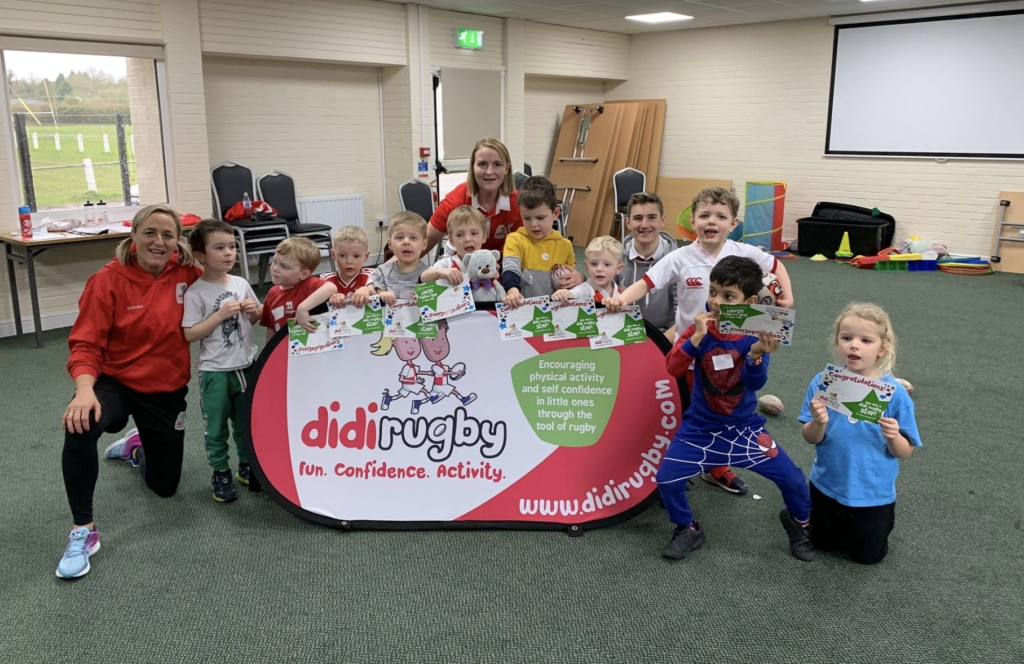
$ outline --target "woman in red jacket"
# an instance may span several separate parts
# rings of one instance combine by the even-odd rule
[[[131,236],[118,246],[115,258],[89,279],[79,302],[79,315],[69,336],[70,358],[67,367],[75,384],[75,395],[62,417],[65,438],[62,459],[63,475],[74,525],[56,575],[62,578],[79,578],[90,571],[89,557],[100,547],[93,516],[93,495],[98,474],[97,443],[102,434],[120,432],[132,415],[138,428],[138,436],[130,436],[108,448],[107,457],[124,459],[139,468],[147,486],[162,498],[174,495],[181,475],[187,386],[191,365],[190,352],[181,327],[185,291],[201,275],[183,238],[179,213],[164,205],[151,205],[140,211],[133,219]]]

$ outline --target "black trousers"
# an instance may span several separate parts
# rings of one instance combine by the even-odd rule
[[[893,530],[895,518],[895,502],[886,505],[869,507],[850,507],[842,504],[818,490],[814,484],[810,482],[811,508],[811,540],[816,549],[830,551],[844,551],[856,562],[863,564],[875,564],[883,560],[888,551],[888,536]]]
[[[184,438],[184,415],[186,403],[187,386],[171,392],[146,394],[134,391],[109,376],[100,376],[93,388],[101,407],[101,415],[98,422],[91,413],[89,431],[79,434],[66,431],[62,457],[63,478],[75,525],[84,525],[93,521],[93,497],[99,469],[97,443],[103,433],[117,433],[126,427],[129,416],[133,417],[138,428],[142,446],[138,453],[139,467],[146,485],[159,496],[169,497],[175,494],[181,475]]]

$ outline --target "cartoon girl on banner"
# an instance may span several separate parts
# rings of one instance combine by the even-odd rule
[[[413,399],[410,414],[417,414],[421,405],[429,401],[433,403],[434,399],[421,384],[425,381],[419,376],[429,376],[433,373],[421,371],[413,361],[421,354],[421,347],[418,339],[412,338],[393,338],[381,335],[380,341],[370,346],[375,350],[371,353],[376,356],[386,356],[395,348],[397,354],[405,363],[399,375],[400,387],[396,395],[390,394],[388,389],[384,390],[380,406],[381,410],[388,410],[391,402],[395,400],[402,399],[415,394],[423,394],[423,399]]]
[[[441,361],[450,354],[450,344],[447,338],[448,321],[443,319],[437,322],[437,337],[433,339],[420,339],[424,356],[433,362],[430,373],[433,377],[433,387],[429,394],[431,403],[437,403],[452,394],[466,406],[476,400],[477,395],[472,393],[464,397],[449,383],[449,376],[453,380],[457,380],[465,374],[465,365],[446,366]]]

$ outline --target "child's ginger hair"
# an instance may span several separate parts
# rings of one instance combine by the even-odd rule
[[[369,246],[369,242],[368,237],[363,229],[358,226],[350,225],[339,228],[332,236],[332,247],[336,247],[340,244],[345,243],[360,243],[367,247]]]
[[[425,237],[427,230],[427,222],[417,213],[410,211],[400,211],[390,218],[389,225],[389,236],[395,232],[398,227],[409,226],[413,227]]]
[[[588,258],[597,253],[609,253],[621,262],[623,249],[622,244],[612,236],[600,236],[591,241],[585,249],[585,256]]]
[[[840,325],[845,318],[854,317],[874,323],[878,326],[883,354],[878,360],[876,367],[884,374],[892,374],[895,368],[897,347],[897,341],[889,315],[878,305],[871,303],[854,302],[847,305],[839,315],[835,321],[832,338],[833,349],[837,348]]]
[[[487,223],[485,218],[479,210],[468,205],[463,205],[452,211],[448,218],[447,227],[450,234],[456,228],[473,224],[479,227],[483,234],[487,235]]]
[[[282,256],[290,256],[295,258],[303,268],[313,272],[319,267],[321,260],[320,250],[313,241],[305,237],[294,237],[283,240],[279,243],[274,251]]]

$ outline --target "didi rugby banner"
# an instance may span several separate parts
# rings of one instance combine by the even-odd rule
[[[494,311],[477,311],[438,323],[437,338],[391,338],[378,335],[347,336],[344,349],[334,353],[290,357],[283,332],[273,338],[257,362],[247,398],[249,459],[265,490],[288,511],[317,522],[343,528],[567,528],[572,531],[616,523],[644,510],[656,489],[654,475],[681,418],[679,383],[664,370],[668,342],[652,327],[648,332],[653,342],[592,350],[587,339],[547,342],[540,336],[501,342]]]

